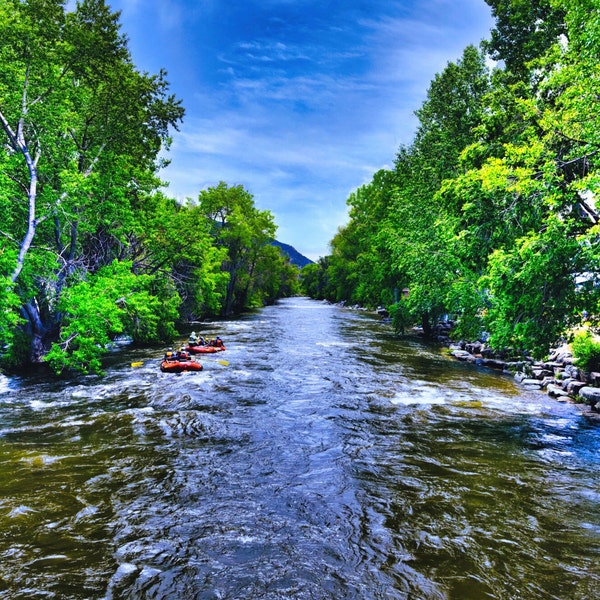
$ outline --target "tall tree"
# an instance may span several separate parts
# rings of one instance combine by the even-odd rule
[[[470,45],[465,50],[460,60],[449,64],[431,83],[426,100],[417,112],[419,123],[414,143],[410,146],[401,148],[396,158],[396,178],[398,189],[387,218],[383,224],[382,233],[397,279],[411,291],[405,303],[413,316],[427,333],[438,318],[450,310],[456,310],[457,287],[462,293],[473,288],[473,276],[468,266],[461,263],[456,252],[454,237],[462,208],[438,194],[445,182],[457,176],[462,170],[461,153],[478,139],[480,126],[486,111],[485,99],[490,89],[490,77],[483,54]]]
[[[253,293],[257,288],[258,266],[260,261],[271,252],[269,242],[274,239],[276,228],[272,214],[268,211],[261,211],[255,207],[253,196],[240,185],[230,187],[224,182],[220,182],[217,186],[202,190],[199,195],[199,209],[211,223],[216,245],[226,250],[226,258],[223,264],[223,269],[229,276],[225,301],[223,307],[223,315],[229,315],[247,308]]]
[[[13,292],[17,295],[31,345],[30,359],[36,362],[42,358],[50,342],[58,336],[63,312],[58,307],[63,288],[115,259],[135,221],[135,204],[160,184],[155,175],[160,165],[158,152],[169,143],[168,130],[183,117],[183,108],[169,92],[164,72],[154,76],[139,73],[132,64],[124,37],[119,33],[118,14],[112,13],[103,0],[81,0],[73,11],[68,12],[62,0],[0,0],[0,122],[4,148],[0,156],[0,208],[12,207],[0,216],[4,262]],[[113,246],[99,261],[92,241],[108,231],[105,240]]]
[[[416,158],[418,155],[432,193],[438,190],[443,180],[455,176],[459,167],[459,158],[462,151],[477,139],[476,128],[480,125],[485,112],[484,98],[490,89],[490,76],[483,53],[471,45],[464,50],[460,59],[455,63],[450,61],[443,71],[435,76],[429,87],[426,99],[421,108],[416,111],[419,122],[413,145]]]
[[[531,72],[529,63],[541,56],[556,43],[560,36],[565,33],[565,13],[561,6],[551,0],[485,0],[492,10],[496,23],[489,40],[484,43],[484,47],[494,60],[503,61],[507,70],[512,76],[522,80],[529,79]]]
[[[465,167],[472,166],[465,174],[446,183],[441,194],[447,203],[453,203],[462,210],[461,225],[465,235],[459,249],[474,260],[476,250],[482,251],[476,266],[480,274],[489,260],[480,284],[487,297],[488,311],[485,319],[495,347],[509,346],[541,356],[579,320],[583,311],[595,314],[598,308],[598,295],[593,282],[599,280],[597,255],[598,215],[594,200],[597,189],[598,124],[593,107],[597,86],[597,25],[590,12],[592,5],[555,1],[545,7],[564,17],[566,36],[559,39],[550,36],[544,44],[531,45],[526,66],[532,75],[523,75],[523,81],[506,87],[506,78],[497,80],[482,130],[487,150],[476,144],[463,154]]]

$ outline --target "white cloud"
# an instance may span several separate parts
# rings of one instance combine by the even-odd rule
[[[168,69],[173,87],[183,99],[187,114],[179,133],[174,133],[170,165],[162,176],[171,182],[170,193],[179,198],[196,198],[200,190],[225,180],[229,185],[241,184],[253,194],[258,208],[271,210],[279,227],[278,238],[314,259],[328,253],[328,244],[340,225],[347,221],[346,199],[353,190],[369,181],[377,170],[392,163],[400,144],[411,143],[417,121],[413,112],[420,107],[433,76],[461,55],[466,45],[484,37],[490,11],[483,0],[420,0],[409,5],[405,2],[374,3],[371,12],[361,12],[358,3],[335,3],[329,13],[316,0],[307,0],[300,11],[300,0],[265,0],[223,5],[215,0],[113,0],[122,9],[127,32],[144,62]],[[303,19],[290,19],[291,10]],[[319,9],[313,20],[311,8]],[[158,68],[144,67],[156,73]]]

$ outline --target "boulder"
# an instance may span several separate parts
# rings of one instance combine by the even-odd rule
[[[569,395],[567,391],[558,386],[550,383],[547,387],[547,391],[548,395],[554,398],[561,400],[566,400]]]
[[[589,405],[594,405],[600,402],[600,388],[593,387],[589,386],[583,386],[579,391],[579,396],[585,400]]]
[[[474,358],[470,353],[465,350],[453,350],[452,355],[456,358],[460,360],[466,361],[470,358]]]
[[[541,389],[542,387],[542,383],[540,380],[536,379],[528,378],[526,378],[521,381],[522,385],[529,388],[536,389]]]
[[[518,371],[514,374],[514,378],[516,382],[520,383],[527,378],[527,376],[524,372],[520,371]]]
[[[576,367],[573,365],[566,365],[565,367],[565,371],[571,379],[577,380],[580,379],[580,370]]]
[[[562,365],[569,364],[573,364],[573,356],[570,348],[566,343],[564,345],[556,349],[554,349],[548,357],[548,362],[554,362],[558,363]]]
[[[473,342],[475,343],[470,343],[466,344],[465,349],[467,351],[471,353],[472,354],[480,354],[482,349],[482,346],[481,342]]]
[[[504,370],[507,368],[507,363],[498,359],[484,358],[481,362],[482,366],[495,369]]]
[[[569,385],[574,381],[572,378],[567,377],[567,378],[562,379],[558,382],[563,390],[567,390]]]
[[[577,396],[582,388],[586,386],[585,382],[578,381],[572,380],[574,381],[569,382],[566,389],[569,394],[575,396]]]

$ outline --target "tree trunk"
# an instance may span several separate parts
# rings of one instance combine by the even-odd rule
[[[422,320],[421,318],[423,332],[426,337],[430,337],[432,332],[432,329],[430,321],[430,313],[426,312],[422,314]]]
[[[29,174],[29,182],[27,190],[28,212],[27,230],[20,246],[16,265],[11,276],[12,283],[15,283],[21,272],[24,264],[25,258],[32,244],[38,223],[36,215],[37,186],[38,182],[37,165],[40,155],[39,147],[32,158],[25,138],[24,127],[24,118],[22,117],[19,121],[16,132],[14,132],[4,114],[0,110],[0,124],[8,138],[10,146],[15,152],[19,152],[24,158]],[[27,114],[26,103],[28,80],[29,73],[27,72],[24,88],[23,97],[23,105],[22,109],[23,115]]]
[[[223,312],[224,316],[230,316],[233,312],[233,305],[235,293],[236,275],[235,271],[235,267],[233,265],[229,270],[230,277],[227,286],[227,293]]]
[[[24,307],[24,311],[28,322],[31,335],[30,362],[34,364],[38,364],[42,362],[43,357],[46,352],[44,345],[44,337],[48,329],[44,325],[41,318],[38,305],[33,301],[29,301]]]

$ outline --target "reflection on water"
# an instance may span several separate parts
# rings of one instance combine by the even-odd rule
[[[235,321],[206,324],[202,332],[221,335],[228,347],[224,357],[205,356],[201,373],[173,375],[158,372],[158,350],[115,351],[106,379],[83,377],[66,383],[33,379],[0,379],[0,598],[385,599],[592,599],[600,588],[599,429],[572,406],[517,388],[510,378],[450,360],[438,349],[394,337],[386,325],[366,315],[303,299],[291,299]]]

